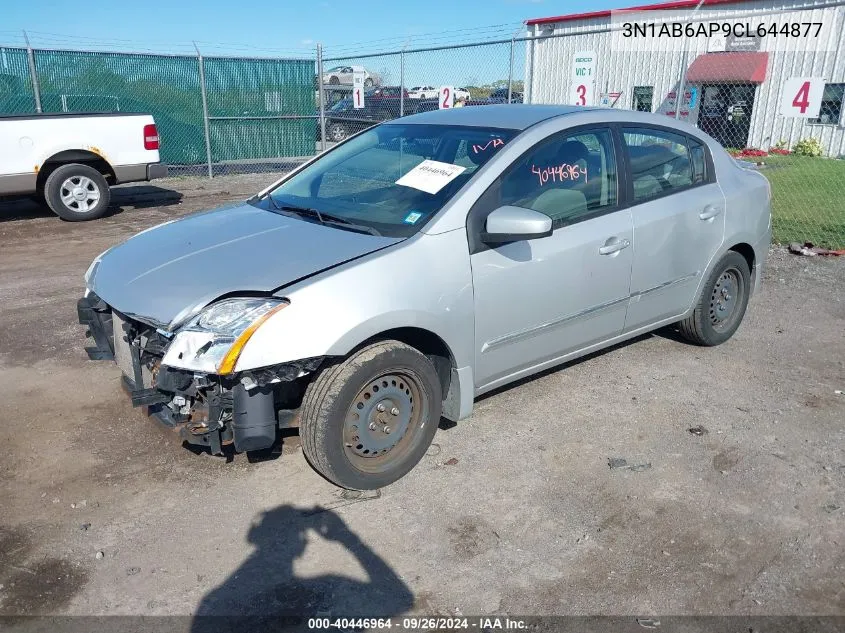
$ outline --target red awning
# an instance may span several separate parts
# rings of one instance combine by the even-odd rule
[[[742,82],[761,83],[765,80],[768,61],[768,52],[718,52],[701,55],[694,60],[687,73],[686,81],[690,83],[721,82]]]

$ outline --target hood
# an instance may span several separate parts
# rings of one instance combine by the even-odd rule
[[[401,241],[402,238],[379,237],[320,225],[303,219],[281,215],[246,203],[239,203],[163,224],[144,231],[106,252],[90,274],[89,288],[119,312],[165,329],[173,329],[217,298],[236,292],[271,292],[298,280]]]

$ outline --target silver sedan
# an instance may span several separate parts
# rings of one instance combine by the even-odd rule
[[[656,115],[607,109],[557,106],[495,105],[430,112],[384,123],[352,137],[247,200],[152,228],[101,254],[86,273],[87,290],[77,309],[93,340],[88,356],[117,362],[133,403],[179,431],[183,439],[214,452],[267,450],[283,427],[299,427],[305,456],[317,471],[340,486],[365,490],[385,486],[408,473],[428,450],[442,416],[455,421],[470,416],[476,396],[546,369],[663,326],[675,325],[692,344],[715,346],[728,340],[741,324],[750,297],[759,284],[771,237],[769,182],[761,175],[740,166],[714,140],[692,126]]]

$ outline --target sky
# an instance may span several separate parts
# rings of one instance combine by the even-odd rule
[[[631,5],[624,0],[603,0],[587,6],[575,0],[353,0],[163,0],[106,3],[94,10],[86,9],[80,17],[80,0],[0,0],[0,45],[22,46],[25,29],[34,47],[194,54],[194,42],[206,56],[313,57],[317,42],[324,46],[324,56],[344,58],[326,65],[360,64],[384,76],[384,84],[399,84],[398,56],[357,59],[352,54],[459,43],[505,39],[525,31],[521,24],[526,19]],[[441,53],[421,53],[406,57],[405,85],[434,84],[477,85],[507,77],[509,45],[501,45]],[[514,80],[522,78],[524,48],[515,50]]]
[[[193,40],[203,42],[203,46],[219,51],[219,44],[229,44],[227,52],[255,49],[283,51],[312,51],[318,41],[328,49],[349,50],[353,46],[372,51],[376,41],[383,41],[392,48],[400,48],[404,38],[430,40],[441,34],[467,29],[464,35],[475,33],[484,37],[495,31],[478,29],[492,25],[516,28],[525,19],[625,5],[617,0],[609,0],[587,7],[575,0],[333,0],[147,0],[143,2],[110,2],[79,15],[80,0],[0,0],[2,18],[0,22],[0,43],[15,44],[22,38],[20,31],[27,30],[35,45],[61,46],[95,40],[172,52],[190,47]]]

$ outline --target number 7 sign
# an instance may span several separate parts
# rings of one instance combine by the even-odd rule
[[[817,118],[820,110],[825,83],[824,78],[790,78],[784,84],[780,102],[780,114],[786,117],[805,118]]]

